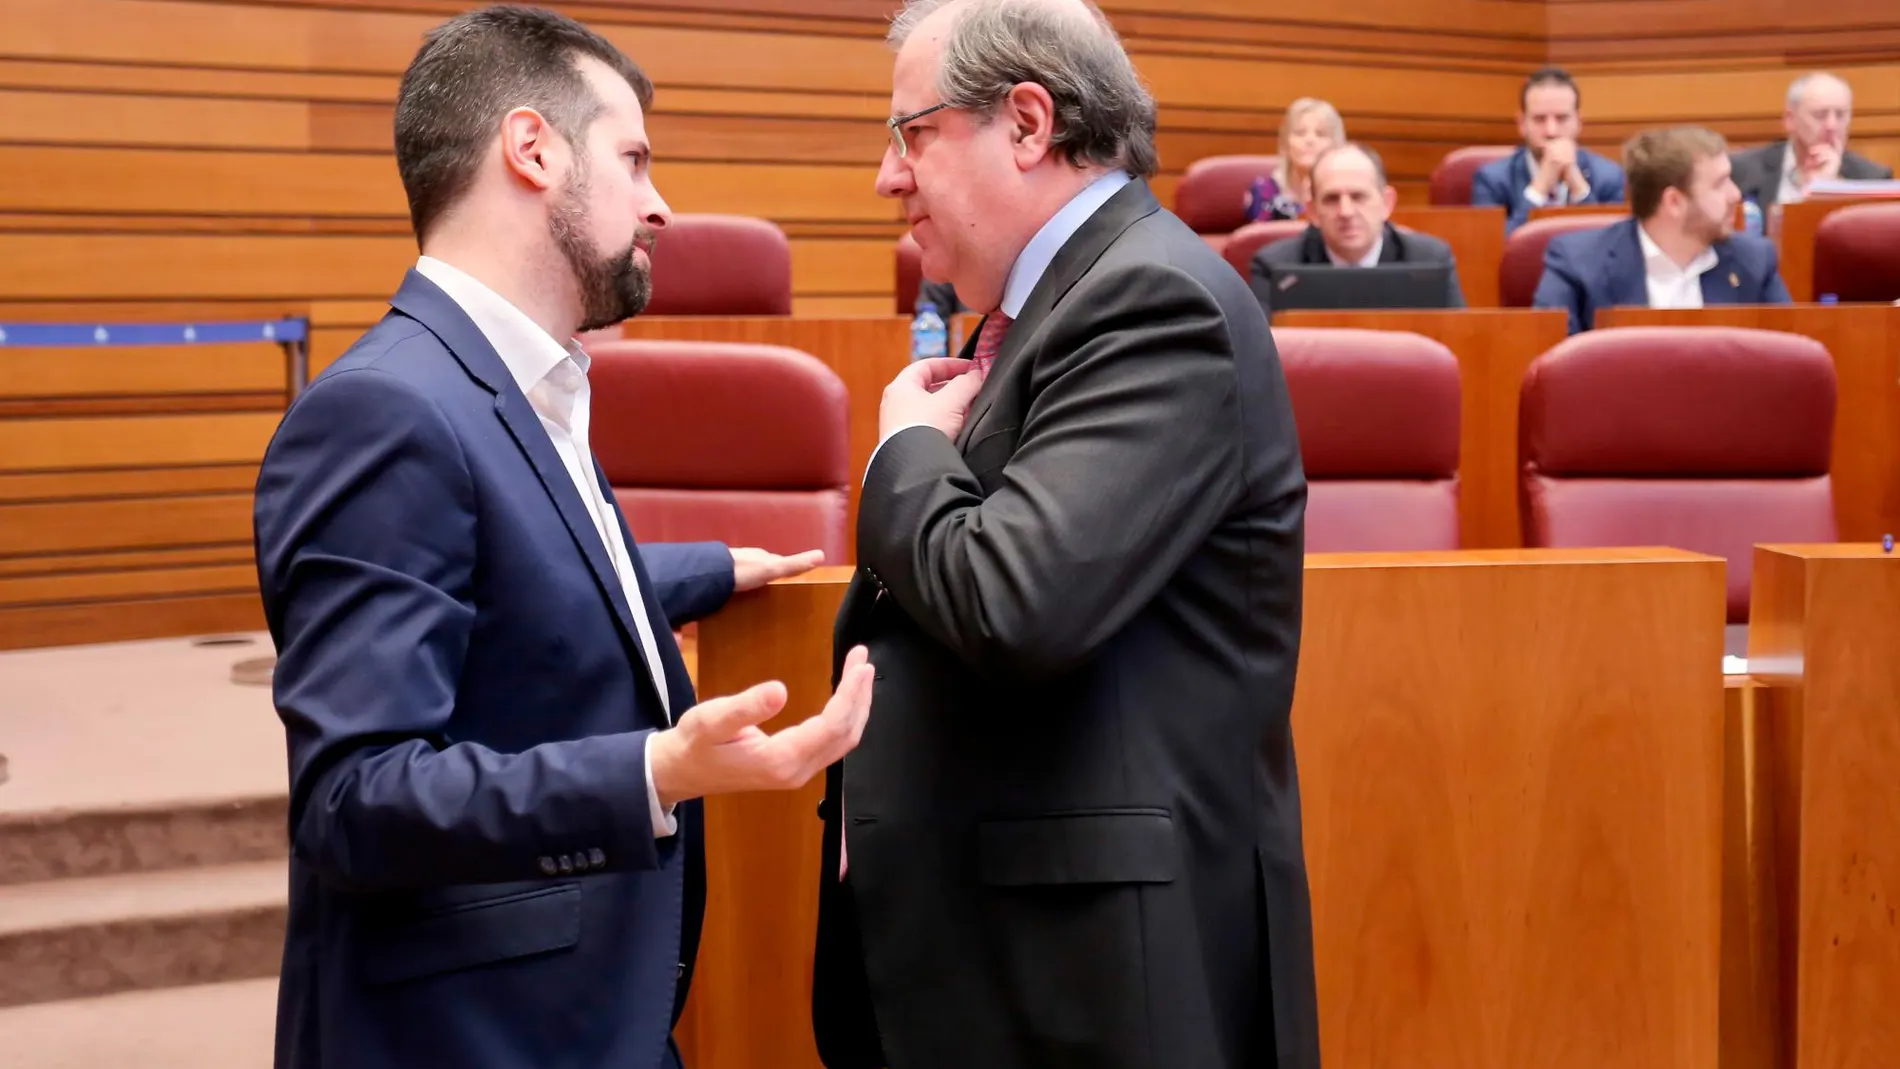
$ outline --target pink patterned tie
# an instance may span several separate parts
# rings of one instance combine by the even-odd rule
[[[1005,333],[1014,320],[1008,315],[997,309],[984,319],[978,336],[973,359],[979,374],[987,376],[999,352]]]

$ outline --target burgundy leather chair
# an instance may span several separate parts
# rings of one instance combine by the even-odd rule
[[[1395,331],[1321,328],[1278,328],[1273,333],[1287,381],[1309,486],[1306,520],[1306,551],[1321,552],[1449,550],[1459,548],[1458,471],[1460,448],[1460,377],[1456,357],[1440,343],[1416,334]]]
[[[1835,371],[1829,352],[1812,338],[1786,333],[1727,327],[1650,327],[1597,330],[1573,336],[1531,363],[1520,389],[1521,519],[1525,545],[1544,547],[1669,546],[1726,558],[1728,621],[1735,625],[1747,620],[1753,548],[1759,542],[1835,542],[1837,534],[1829,468],[1836,399]]]
[[[910,316],[915,314],[915,303],[922,284],[921,263],[921,250],[910,232],[906,231],[898,240],[895,247],[896,311],[899,315]]]
[[[723,214],[679,214],[659,237],[652,254],[652,295],[645,314],[659,316],[711,316],[790,315],[792,310],[792,280],[790,247],[784,232],[766,219]]]
[[[1892,302],[1900,299],[1900,203],[1872,203],[1845,206],[1826,215],[1815,233],[1813,256],[1814,295],[1834,294],[1840,302]]]
[[[1476,172],[1489,163],[1510,156],[1516,149],[1517,145],[1483,145],[1464,147],[1450,151],[1434,168],[1429,178],[1429,203],[1434,206],[1470,206],[1473,180]]]
[[[1251,278],[1251,261],[1256,252],[1264,246],[1286,238],[1300,236],[1309,224],[1304,220],[1264,220],[1245,225],[1231,234],[1221,250],[1223,257],[1245,278]]]
[[[591,444],[637,539],[644,541],[717,540],[784,553],[823,548],[828,564],[847,562],[848,400],[843,380],[817,359],[797,350],[771,345],[683,341],[619,340],[591,347]]]
[[[1255,179],[1272,172],[1278,161],[1277,155],[1224,155],[1199,159],[1190,164],[1177,187],[1174,198],[1174,213],[1218,251],[1224,247],[1227,236],[1247,223],[1245,208],[1248,188]]]
[[[1626,218],[1626,213],[1608,209],[1604,213],[1570,214],[1531,220],[1521,225],[1506,238],[1499,266],[1500,307],[1530,308],[1543,271],[1544,256],[1548,243],[1558,235],[1583,230],[1599,229]]]

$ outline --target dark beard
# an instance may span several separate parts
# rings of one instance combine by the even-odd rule
[[[634,260],[635,246],[643,242],[651,248],[652,234],[643,227],[638,228],[635,239],[619,252],[601,259],[584,233],[586,180],[582,175],[570,181],[549,219],[550,233],[572,272],[582,304],[582,320],[578,330],[583,333],[608,327],[638,315],[648,304],[651,293],[650,269]]]

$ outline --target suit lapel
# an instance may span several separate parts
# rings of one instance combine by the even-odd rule
[[[536,413],[485,336],[452,299],[413,269],[391,303],[396,310],[422,323],[444,343],[469,374],[495,394],[495,413],[530,463],[614,613],[621,636],[640,675],[659,696],[633,624],[622,585],[612,567],[602,539],[572,479]],[[629,541],[629,557],[633,557],[633,544]]]
[[[1704,306],[1745,303],[1743,295],[1745,287],[1752,292],[1752,281],[1742,269],[1728,242],[1724,241],[1716,244],[1717,261],[1715,266],[1700,276],[1700,283]]]
[[[1616,224],[1620,231],[1610,244],[1604,259],[1604,271],[1608,283],[1609,305],[1645,307],[1649,304],[1646,271],[1634,220]]]
[[[1403,240],[1402,236],[1395,226],[1389,222],[1383,225],[1381,250],[1377,262],[1383,264],[1405,262]]]
[[[975,439],[975,432],[1002,391],[1002,384],[1017,354],[1037,331],[1041,322],[1117,238],[1132,224],[1161,208],[1144,180],[1136,179],[1119,189],[1063,244],[1031,292],[1021,312],[1008,329],[986,382],[975,399],[957,442],[959,450]]]

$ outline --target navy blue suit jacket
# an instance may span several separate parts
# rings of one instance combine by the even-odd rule
[[[1593,327],[1596,310],[1614,305],[1648,307],[1646,269],[1634,218],[1601,229],[1572,232],[1554,237],[1546,247],[1543,272],[1533,299],[1533,307],[1567,309],[1571,335]],[[1737,233],[1716,244],[1717,264],[1700,278],[1704,305],[1790,303],[1790,296],[1778,272],[1776,249],[1768,239]]]
[[[688,983],[704,905],[703,830],[698,803],[678,806],[678,834],[656,840],[649,813],[643,754],[652,732],[668,722],[629,613],[646,613],[658,644],[673,717],[694,704],[693,689],[668,626],[717,607],[731,590],[730,556],[717,543],[633,554],[644,602],[629,607],[584,503],[534,411],[484,336],[444,292],[413,271],[391,303],[392,312],[310,385],[288,410],[262,461],[254,509],[257,559],[266,619],[279,653],[274,698],[289,741],[290,911],[281,977],[276,1064],[281,1068],[659,1066]]]
[[[1471,204],[1478,206],[1503,206],[1506,210],[1506,234],[1525,222],[1531,207],[1524,195],[1533,171],[1529,149],[1521,145],[1510,156],[1487,164],[1473,174]],[[1621,166],[1604,156],[1579,147],[1577,154],[1578,166],[1589,186],[1589,192],[1580,200],[1571,200],[1567,204],[1620,203],[1625,199],[1626,176]]]

